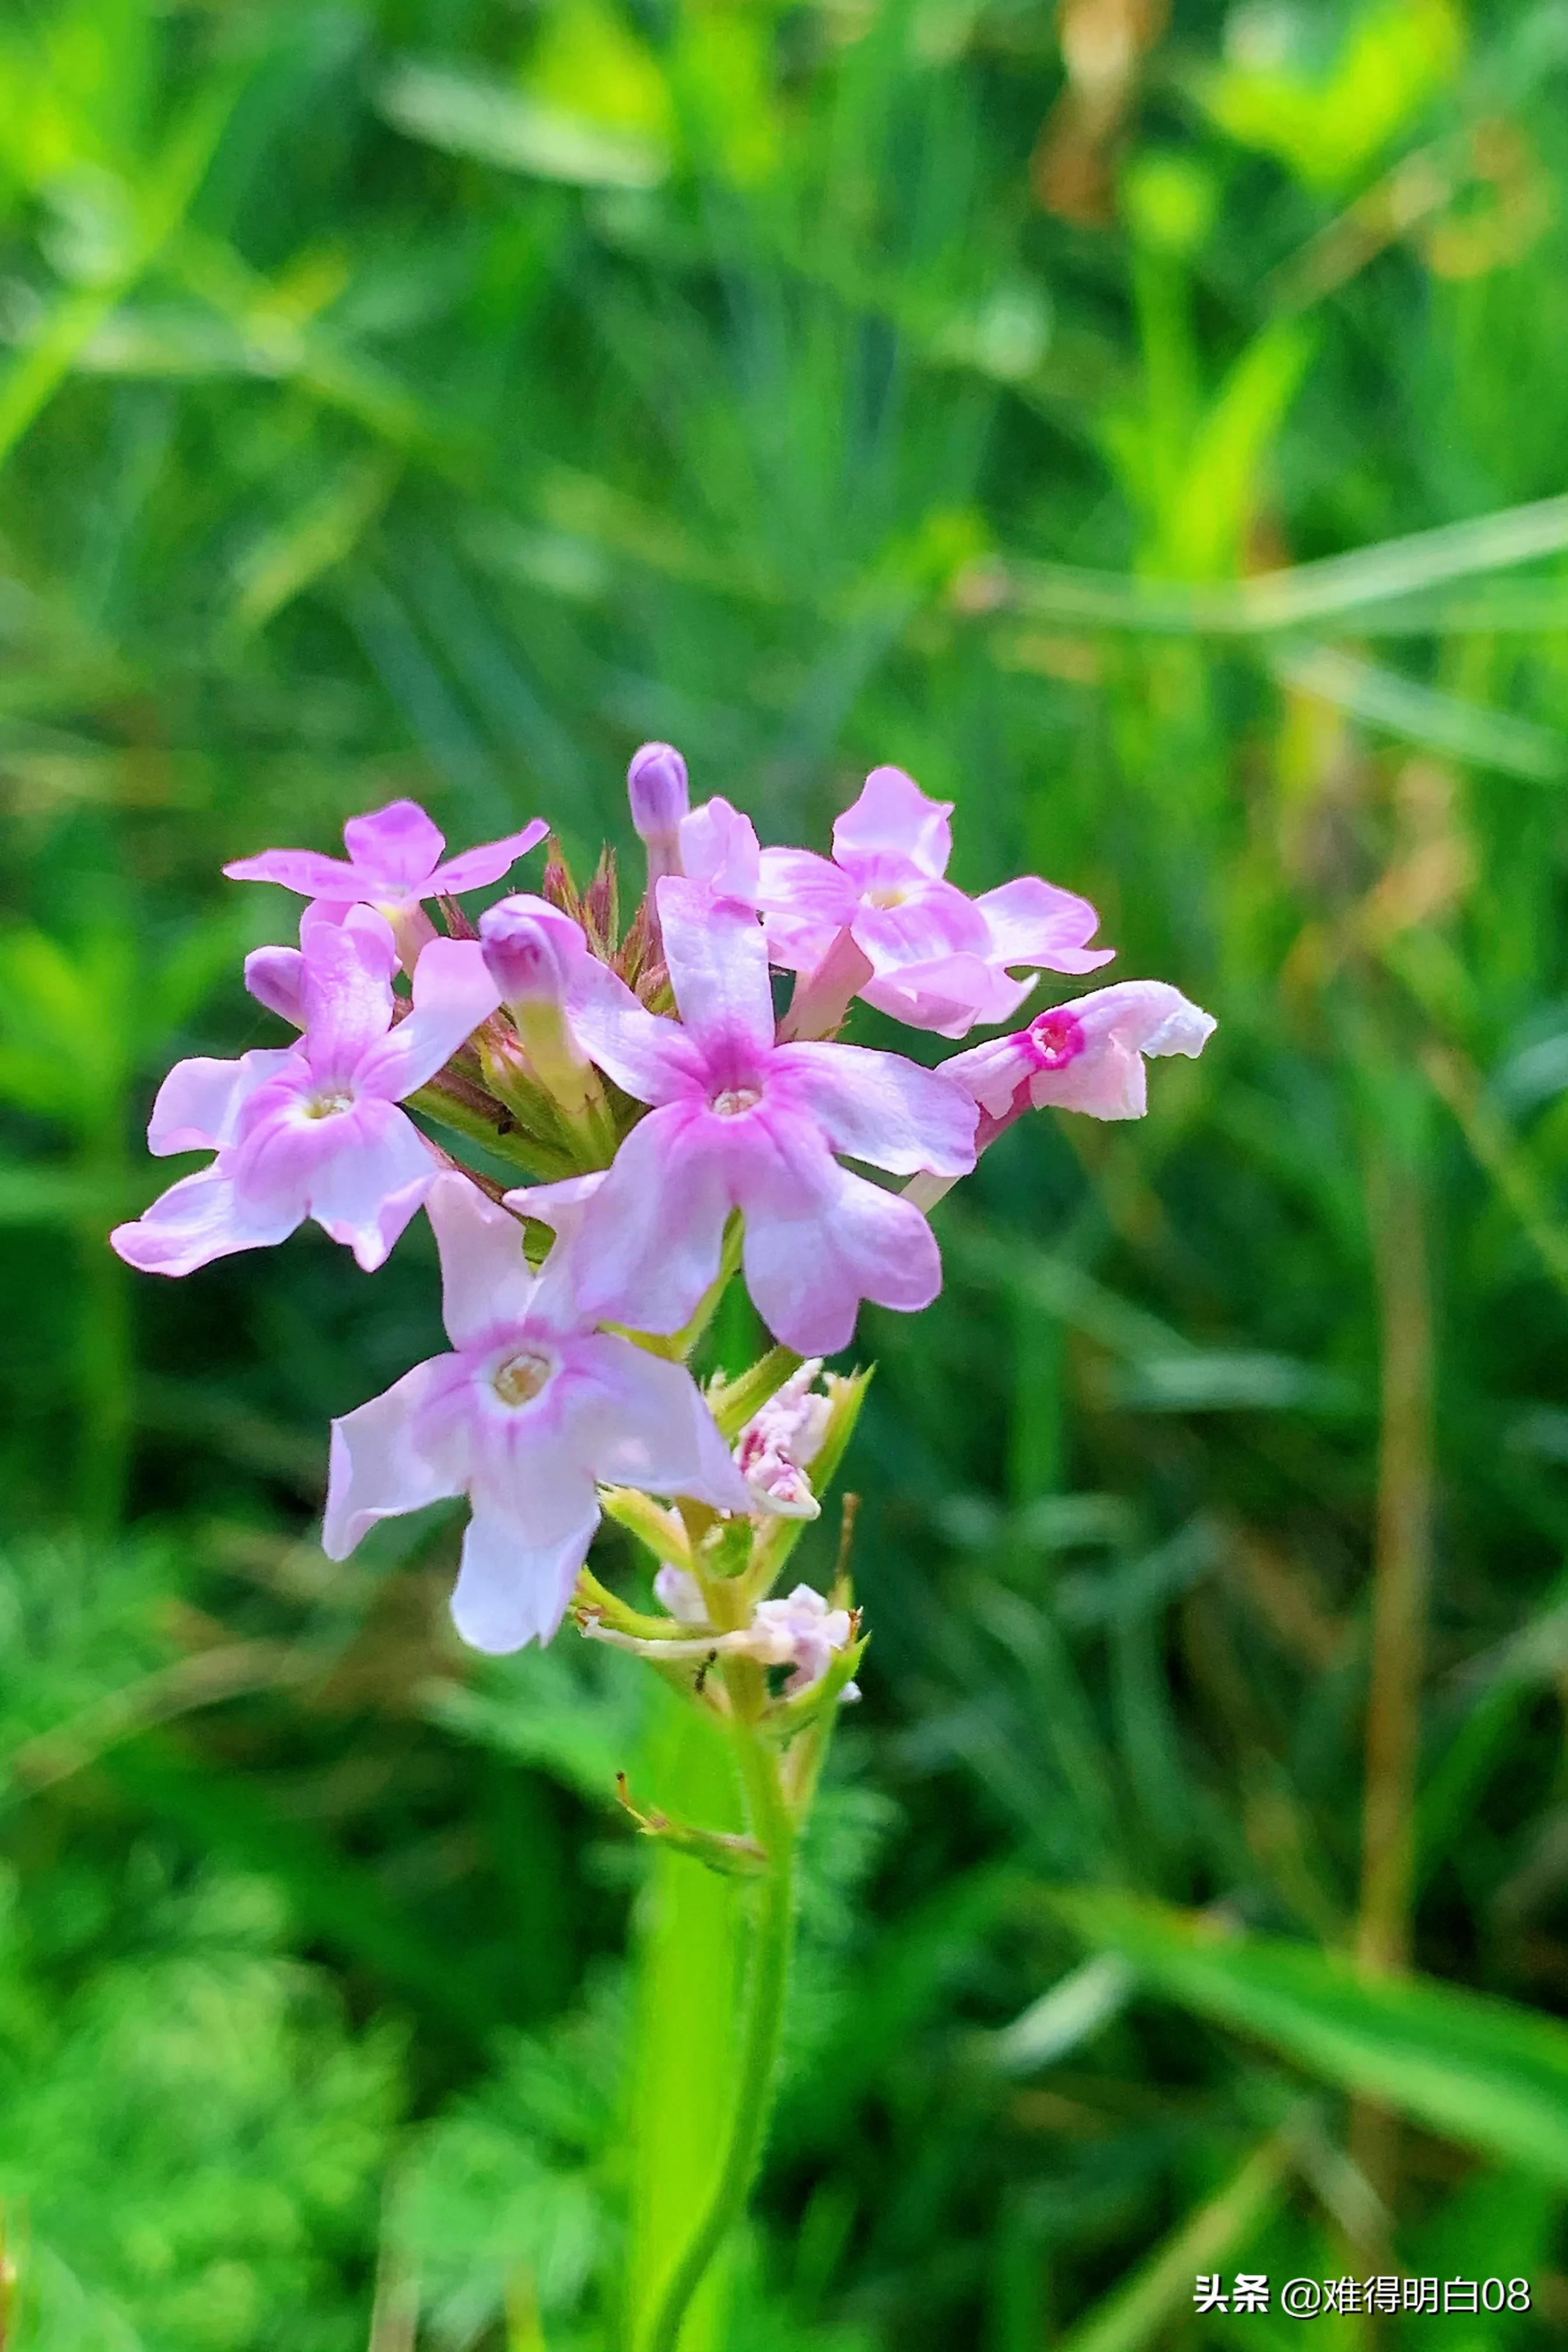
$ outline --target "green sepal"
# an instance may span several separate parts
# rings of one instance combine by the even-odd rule
[[[770,1866],[768,1854],[757,1841],[748,1836],[710,1831],[675,1821],[658,1811],[642,1811],[632,1800],[624,1772],[616,1775],[616,1792],[619,1802],[636,1823],[639,1833],[701,1863],[720,1874],[731,1877],[754,1877],[766,1874]]]
[[[762,1727],[773,1737],[786,1743],[824,1717],[834,1717],[843,1691],[854,1680],[871,1637],[867,1633],[835,1653],[826,1670],[818,1682],[794,1698],[778,1701],[762,1719]]]
[[[748,1370],[729,1381],[715,1380],[707,1390],[707,1401],[715,1422],[726,1441],[732,1444],[747,1423],[798,1370],[804,1359],[793,1350],[781,1345],[773,1348]]]
[[[694,1570],[685,1529],[678,1515],[664,1508],[637,1489],[608,1486],[599,1489],[599,1497],[604,1512],[626,1528],[663,1564],[674,1565],[690,1575]]]

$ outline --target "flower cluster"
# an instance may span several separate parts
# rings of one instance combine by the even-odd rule
[[[1032,877],[971,898],[947,879],[951,813],[895,768],[878,768],[834,829],[832,856],[760,845],[750,822],[721,798],[690,809],[685,763],[670,745],[648,744],[632,761],[628,786],[649,887],[623,930],[612,859],[580,890],[552,850],[536,894],[514,892],[471,921],[455,896],[500,881],[546,836],[543,823],[454,857],[423,810],[402,801],[345,826],[346,858],[277,850],[226,869],[303,896],[298,945],[260,949],[245,966],[248,991],[299,1034],[279,1047],[178,1064],[157,1093],[149,1136],[154,1153],[212,1153],[111,1239],[123,1258],[145,1271],[179,1276],[228,1254],[277,1244],[310,1218],[374,1270],[422,1207],[436,1232],[449,1347],[333,1424],[323,1546],[342,1559],[377,1519],[457,1496],[470,1505],[453,1612],[466,1640],[497,1653],[552,1635],[565,1613],[704,1689],[709,1666],[752,1673],[753,1700],[788,1711],[851,1694],[859,1624],[846,1591],[769,1596],[847,1439],[864,1382],[826,1375],[821,1360],[850,1344],[861,1302],[912,1312],[936,1297],[942,1269],[926,1212],[1014,1118],[1046,1105],[1120,1119],[1144,1110],[1145,1056],[1198,1053],[1214,1024],[1169,985],[1130,982],[1079,997],[932,1068],[837,1037],[857,995],[905,1024],[951,1039],[1013,1016],[1041,971],[1082,975],[1106,961],[1088,902]],[[727,1282],[739,1275],[777,1345],[750,1373],[701,1389],[687,1365]],[[586,1570],[588,1547],[605,1509],[637,1530],[658,1559],[658,1614],[630,1610]],[[775,974],[795,976],[780,1016]]]

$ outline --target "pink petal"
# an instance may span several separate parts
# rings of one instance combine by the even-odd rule
[[[537,817],[521,830],[489,844],[464,851],[437,866],[429,877],[427,891],[456,895],[493,883],[509,872],[513,865],[544,838],[550,829],[545,820]]]
[[[351,903],[365,896],[364,877],[348,863],[310,851],[276,850],[226,864],[222,870],[227,878],[272,883],[311,898],[331,903]]]
[[[609,1171],[596,1171],[582,1176],[561,1180],[552,1184],[515,1190],[503,1196],[505,1207],[551,1226],[556,1235],[540,1271],[530,1309],[530,1322],[544,1332],[563,1332],[583,1328],[585,1319],[577,1300],[577,1276],[583,1257],[579,1238],[585,1225],[590,1206]]]
[[[828,860],[805,851],[770,847],[761,853],[757,902],[764,916],[771,961],[791,969],[805,970],[816,963],[840,931],[853,922],[860,899],[854,882]]]
[[[223,1256],[256,1247],[272,1245],[288,1237],[301,1219],[287,1205],[248,1203],[237,1198],[231,1180],[214,1167],[181,1180],[153,1202],[138,1221],[116,1227],[110,1236],[111,1246],[125,1262],[143,1271],[180,1276]]]
[[[865,876],[861,901],[854,916],[853,931],[857,943],[870,959],[879,976],[900,972],[902,968],[965,953],[989,954],[991,939],[984,918],[963,892],[946,882],[918,876],[911,881],[881,885],[874,868]],[[881,887],[900,893],[895,903],[879,904],[868,894]]]
[[[836,822],[833,837],[835,857],[840,860],[889,852],[908,859],[928,876],[944,875],[952,849],[950,819],[953,803],[931,801],[904,772],[889,765],[872,770],[857,801]]]
[[[378,1269],[424,1201],[441,1165],[434,1149],[399,1109],[373,1098],[320,1126],[332,1130],[332,1149],[320,1159],[307,1180],[309,1213],[334,1240],[350,1247],[364,1271]]]
[[[570,999],[569,1024],[578,1044],[614,1082],[637,1100],[659,1105],[704,1088],[707,1067],[700,1047],[677,1021],[650,1013],[616,974],[595,961],[584,976],[584,985]]]
[[[500,993],[486,965],[482,949],[478,941],[435,938],[421,952],[413,977],[413,1011],[387,1033],[378,1034],[353,1066],[355,1090],[399,1101],[414,1092],[436,1074],[498,1006]]]
[[[654,1332],[673,1332],[688,1320],[719,1268],[724,1225],[734,1198],[726,1156],[712,1149],[709,1130],[719,1123],[704,1113],[673,1104],[645,1118],[626,1138],[584,1219],[575,1259],[577,1305],[585,1320],[610,1320]]]
[[[266,946],[251,952],[244,961],[244,985],[259,1003],[299,1029],[304,1026],[302,983],[303,959],[300,950],[283,946]]]
[[[219,1148],[233,1139],[239,1112],[251,1095],[275,1076],[293,1058],[289,1049],[255,1050],[237,1061],[198,1056],[177,1063],[163,1080],[154,1102],[148,1132],[148,1148],[154,1156]]]
[[[475,1345],[501,1325],[524,1320],[536,1287],[524,1255],[522,1225],[517,1218],[494,1203],[465,1177],[450,1170],[437,1177],[425,1203],[438,1243],[443,1279],[443,1321],[455,1349]]]
[[[688,877],[705,886],[715,896],[733,898],[752,907],[759,902],[759,845],[754,826],[723,797],[718,795],[686,815],[679,824],[679,837],[682,868]]]
[[[912,1204],[840,1168],[805,1122],[770,1119],[776,1152],[771,1166],[754,1160],[742,1205],[746,1216],[743,1260],[746,1283],[757,1308],[776,1338],[803,1355],[828,1355],[849,1344],[862,1298],[910,1312],[928,1305],[942,1286],[940,1255],[926,1221]]]
[[[973,903],[989,926],[992,955],[997,963],[1036,965],[1064,972],[1081,972],[1096,969],[1113,958],[1114,950],[1087,947],[1099,925],[1099,915],[1089,901],[1035,877],[1023,877],[981,896]]]
[[[383,1394],[332,1423],[328,1491],[321,1544],[330,1559],[345,1559],[375,1521],[420,1508],[462,1491],[420,1451],[416,1441],[421,1407],[441,1368],[437,1359],[416,1366]]]
[[[615,1335],[602,1334],[579,1342],[574,1352],[577,1365],[590,1378],[597,1392],[574,1416],[591,1448],[591,1465],[596,1479],[667,1495],[689,1495],[717,1508],[746,1513],[753,1501],[697,1386],[685,1367],[654,1356]]]
[[[391,927],[377,916],[368,924],[318,923],[304,929],[300,993],[305,1019],[304,1050],[315,1085],[327,1091],[343,1087],[372,1044],[384,1034],[392,1019],[393,997],[391,976],[397,963]]]
[[[362,877],[361,897],[426,897],[434,887],[431,878],[445,846],[445,836],[418,804],[405,798],[372,813],[348,820],[342,831],[352,861]]]
[[[713,1048],[742,1056],[767,1054],[773,1045],[774,1024],[765,937],[753,911],[734,899],[712,898],[699,885],[670,876],[658,884],[658,904],[666,962],[683,1024],[705,1050]]]
[[[529,1546],[523,1539],[523,1528],[504,1507],[475,1497],[474,1515],[464,1540],[459,1573],[450,1609],[458,1633],[472,1647],[495,1655],[516,1651],[532,1640],[548,1641],[560,1625],[600,1517],[596,1500],[575,1526],[552,1541]]]
[[[817,1123],[832,1150],[896,1173],[914,1173],[923,1169],[949,1177],[967,1173],[974,1165],[975,1106],[960,1086],[897,1055],[830,1043],[810,1042],[777,1047],[770,1069],[770,1097],[779,1093]]]
[[[976,955],[967,954],[909,967],[871,982],[861,992],[867,1003],[909,1025],[954,1038],[966,1034],[977,1023],[991,1024],[1009,1019],[1030,993],[1034,980],[1015,981],[1002,968]]]

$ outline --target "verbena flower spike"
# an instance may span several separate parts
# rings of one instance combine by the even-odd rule
[[[1089,902],[1030,876],[970,899],[947,880],[952,813],[896,768],[878,768],[834,829],[832,856],[760,845],[751,821],[721,797],[690,808],[686,762],[671,745],[644,745],[627,782],[648,888],[623,931],[612,857],[582,892],[553,854],[538,893],[506,896],[472,923],[452,912],[451,895],[500,881],[544,833],[542,823],[454,857],[425,812],[404,801],[344,826],[348,858],[273,850],[225,869],[305,894],[299,944],[258,950],[245,968],[251,994],[300,1034],[279,1047],[178,1064],[158,1092],[148,1137],[153,1152],[213,1154],[111,1238],[132,1265],[172,1276],[283,1239],[311,1218],[374,1270],[423,1205],[436,1231],[449,1348],[333,1422],[323,1546],[341,1559],[379,1519],[462,1496],[469,1511],[451,1607],[460,1635],[492,1653],[550,1639],[569,1612],[584,1633],[637,1654],[730,1734],[751,1820],[743,1837],[627,1807],[642,1832],[759,1884],[748,2015],[711,2200],[670,2262],[640,2352],[671,2352],[708,2263],[743,2210],[765,2137],[793,1928],[795,1851],[839,1705],[852,1697],[867,1636],[841,1565],[831,1590],[778,1587],[851,1437],[867,1377],[825,1372],[823,1359],[851,1345],[862,1301],[909,1313],[936,1297],[942,1267],[927,1213],[1026,1109],[1053,1108],[1114,1120],[1143,1114],[1148,1057],[1200,1052],[1215,1024],[1164,982],[1122,982],[1068,1001],[932,1068],[835,1039],[856,995],[914,1027],[952,1038],[1012,1017],[1042,971],[1081,975],[1107,961]],[[746,1372],[700,1387],[689,1368],[723,1291],[741,1279],[777,1344]],[[603,1516],[637,1538],[652,1570],[645,1596],[616,1592],[585,1565]],[[518,1171],[510,1191],[463,1163],[469,1139]],[[795,975],[782,1018],[773,1000],[776,971]],[[434,899],[462,936],[441,936],[425,908]]]

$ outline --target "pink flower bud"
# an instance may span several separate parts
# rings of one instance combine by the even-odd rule
[[[588,955],[586,943],[579,925],[542,898],[517,893],[489,909],[479,919],[479,937],[486,967],[508,1005],[562,1005]]]
[[[689,813],[688,766],[679,752],[666,742],[646,742],[634,755],[627,772],[628,794],[634,827],[642,842],[652,846],[673,849],[681,819]],[[678,861],[662,865],[662,872],[679,871]]]

